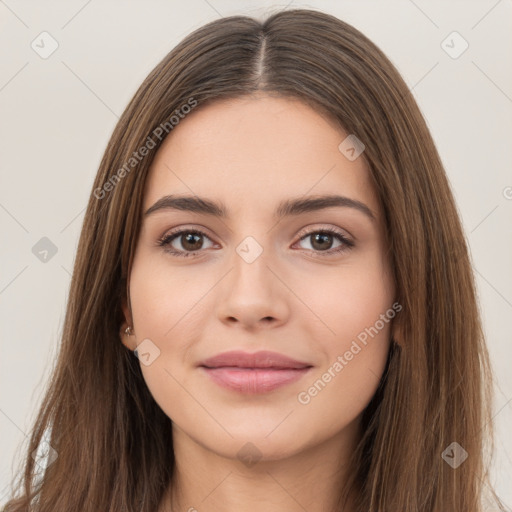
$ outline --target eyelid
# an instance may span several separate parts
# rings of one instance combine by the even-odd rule
[[[200,227],[191,227],[184,225],[186,226],[180,226],[166,231],[162,236],[157,239],[156,244],[158,246],[163,246],[165,250],[165,245],[170,245],[170,242],[164,243],[172,238],[172,242],[173,241],[178,238],[181,234],[186,233],[196,233],[202,235],[210,240],[214,244],[216,243],[208,233],[206,228]],[[190,254],[194,254],[193,252],[187,251]],[[179,252],[185,252],[183,251],[176,251]],[[204,252],[203,250],[198,252]]]
[[[327,259],[330,257],[338,256],[350,250],[355,247],[355,243],[353,239],[345,234],[341,228],[332,226],[327,227],[323,226],[321,227],[313,225],[303,229],[299,234],[299,240],[294,245],[306,239],[316,233],[324,233],[339,239],[341,241],[341,245],[336,248],[332,248],[325,251],[303,250],[304,251],[313,257]]]
[[[334,226],[326,226],[325,224],[317,223],[303,228],[297,233],[298,240],[302,239],[303,237],[318,231],[332,231],[351,240],[356,239],[347,230]],[[165,239],[174,234],[189,230],[190,231],[197,231],[212,239],[208,229],[200,225],[184,225],[166,230],[163,235],[159,237],[159,240]]]
[[[305,236],[318,232],[333,232],[339,235],[344,237],[344,238],[352,240],[353,237],[345,230],[336,226],[331,225],[327,226],[324,224],[319,223],[310,225],[300,230],[297,235],[301,240]]]

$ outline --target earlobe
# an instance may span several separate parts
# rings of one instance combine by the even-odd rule
[[[133,328],[124,322],[121,327],[119,334],[121,341],[125,347],[133,351],[136,347],[136,339],[133,332]]]
[[[122,343],[129,349],[133,351],[136,347],[135,338],[133,330],[133,323],[132,316],[130,310],[127,305],[126,297],[123,297],[121,306],[125,320],[121,326],[119,334]]]

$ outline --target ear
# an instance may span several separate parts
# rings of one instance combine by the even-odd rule
[[[133,332],[134,329],[132,316],[129,308],[127,304],[127,300],[126,296],[123,296],[121,304],[122,309],[123,313],[124,319],[123,323],[121,325],[119,334],[122,343],[129,349],[133,351],[136,347],[136,338]],[[125,331],[129,325],[132,329],[132,335],[128,335]]]
[[[124,322],[128,325],[133,326],[133,321],[130,310],[127,303],[127,299],[126,295],[124,295],[121,302],[122,312],[123,310]]]

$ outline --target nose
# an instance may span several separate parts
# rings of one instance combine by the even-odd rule
[[[279,274],[279,270],[272,268],[274,266],[264,250],[259,256],[250,263],[237,253],[232,260],[232,266],[222,283],[219,289],[217,309],[217,315],[221,322],[231,326],[238,325],[248,330],[255,330],[276,327],[287,322],[290,314],[290,297],[291,293],[285,282],[285,276]]]

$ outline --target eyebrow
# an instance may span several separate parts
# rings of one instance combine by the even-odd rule
[[[343,196],[337,195],[321,195],[287,199],[279,203],[275,212],[275,217],[279,218],[311,212],[334,207],[346,207],[354,209],[362,213],[375,223],[376,217],[368,206],[360,201]],[[146,218],[150,215],[158,211],[165,210],[176,210],[194,212],[224,219],[229,217],[227,208],[223,203],[196,196],[189,196],[167,195],[161,198],[146,211],[144,215]]]

